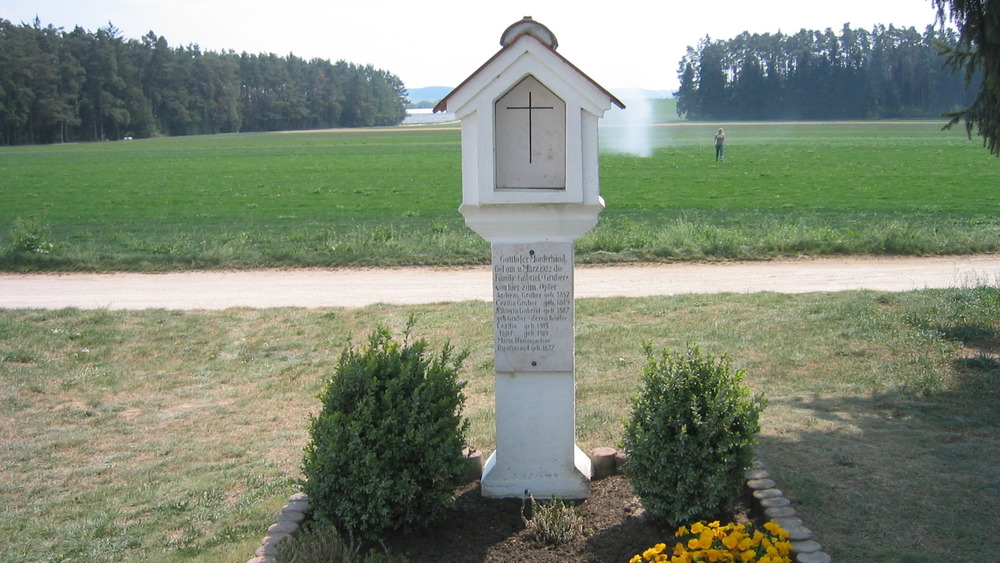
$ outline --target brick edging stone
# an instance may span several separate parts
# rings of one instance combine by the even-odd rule
[[[832,563],[832,558],[823,551],[822,545],[815,541],[814,533],[804,525],[796,510],[791,506],[791,502],[781,491],[760,460],[755,460],[751,468],[745,474],[746,483],[745,487],[750,499],[764,516],[773,520],[788,532],[795,561],[799,563]]]
[[[254,556],[246,563],[276,563],[277,547],[279,543],[295,534],[306,517],[310,505],[305,493],[299,492],[289,497],[288,503],[284,506],[274,522],[267,530],[267,535],[263,537],[258,548],[254,551]]]

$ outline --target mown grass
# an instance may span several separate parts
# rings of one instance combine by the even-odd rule
[[[602,161],[602,187],[609,209],[596,230],[579,242],[581,255],[598,254],[608,260],[753,259],[794,255],[885,254],[923,255],[996,251],[1000,223],[981,211],[997,209],[1000,198],[993,188],[1000,173],[1000,163],[955,132],[940,132],[938,124],[929,122],[867,122],[851,123],[726,124],[727,154],[725,162],[716,164],[708,142],[715,130],[708,126],[679,123],[654,128],[649,143],[657,148],[652,158],[606,156]]]
[[[236,561],[247,558],[293,486],[305,442],[308,415],[318,409],[317,393],[347,340],[359,341],[378,323],[401,330],[412,312],[419,318],[415,334],[427,338],[436,349],[446,340],[471,351],[464,368],[471,444],[487,451],[493,444],[492,316],[489,303],[471,302],[406,307],[377,305],[360,309],[231,309],[223,311],[0,310],[0,430],[0,504],[2,510],[0,558],[7,561]],[[696,343],[712,354],[728,354],[735,365],[746,370],[749,384],[768,398],[759,453],[829,553],[838,561],[990,561],[1000,545],[988,531],[1000,527],[1000,510],[994,500],[1000,488],[1000,419],[994,406],[999,397],[1000,288],[983,287],[891,293],[704,295],[579,300],[577,318],[577,415],[579,443],[585,448],[616,443],[643,365],[642,341],[673,349]]]
[[[55,249],[50,253],[8,254],[3,261],[8,268],[158,270],[162,269],[367,264],[400,262],[417,263],[428,253],[447,254],[438,247],[462,223],[455,212],[460,197],[443,178],[457,165],[453,132],[427,131],[374,131],[313,134],[229,135],[193,138],[165,138],[138,142],[14,148],[7,157],[17,162],[0,191],[6,204],[1,221],[7,225],[17,217],[30,218],[42,225]],[[443,245],[461,261],[464,246],[474,241],[463,234],[464,240]],[[422,243],[398,250],[401,238],[417,237]],[[391,257],[412,252],[412,258]],[[440,212],[451,209],[451,218]]]
[[[454,127],[230,135],[39,147],[0,148],[5,173],[0,178],[0,270],[144,270],[371,265],[476,264],[489,262],[488,245],[465,227],[457,209],[461,201],[459,130]],[[637,129],[612,123],[602,129],[601,186],[608,205],[597,228],[579,241],[577,255],[580,262],[756,259],[798,255],[873,254],[919,255],[994,252],[1000,249],[1000,162],[959,131],[941,132],[939,122],[787,123],[725,124],[729,138],[726,162],[715,164],[711,141],[716,124],[665,123],[646,129],[652,157],[641,158],[614,151],[619,140]],[[26,224],[35,228],[48,246],[33,253],[17,246]]]

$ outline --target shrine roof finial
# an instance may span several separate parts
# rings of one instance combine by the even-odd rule
[[[544,25],[536,21],[530,16],[525,16],[524,18],[508,27],[501,36],[500,44],[505,47],[522,35],[526,34],[531,35],[543,43],[555,50],[558,46],[558,42],[554,34]]]

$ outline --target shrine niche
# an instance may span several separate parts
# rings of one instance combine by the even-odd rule
[[[533,77],[529,75],[496,101],[494,114],[496,189],[566,189],[566,104],[559,97]]]

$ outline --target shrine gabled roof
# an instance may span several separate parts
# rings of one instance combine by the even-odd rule
[[[456,93],[462,90],[467,84],[489,68],[497,59],[520,43],[522,38],[529,36],[535,39],[541,46],[570,68],[582,78],[608,97],[609,101],[623,110],[626,106],[616,97],[556,51],[557,43],[553,34],[544,25],[535,22],[529,16],[507,28],[502,38],[502,48],[441,100],[433,109],[434,113],[447,111],[447,105],[450,98]]]

